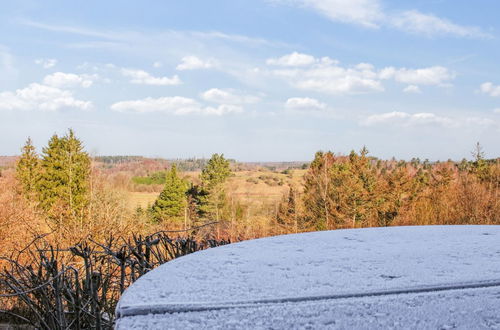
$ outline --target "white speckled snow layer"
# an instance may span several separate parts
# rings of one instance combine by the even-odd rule
[[[146,315],[118,319],[117,329],[149,330],[172,329],[229,329],[373,329],[500,329],[500,288],[487,288],[485,289],[469,289],[461,291],[450,291],[433,293],[405,294],[400,295],[333,300],[322,300],[305,302],[256,305],[252,307],[181,313]]]
[[[462,283],[473,286],[479,283],[495,283],[500,280],[500,226],[425,226],[421,227],[397,227],[328,231],[273,237],[243,242],[195,253],[169,262],[142,277],[124,293],[117,308],[117,315],[122,318],[134,311],[154,310],[155,306],[164,311],[184,311],[187,319],[190,310],[198,310],[200,315],[215,315],[219,318],[234,313],[228,306],[266,301],[275,301],[260,308],[248,307],[248,317],[261,310],[272,310],[274,305],[287,306],[322,306],[320,299],[325,296],[359,295],[368,292],[396,292],[412,289],[453,286]],[[384,301],[388,297],[350,298],[359,301]],[[182,319],[181,314],[167,314],[163,316],[150,317],[177,320]],[[119,329],[128,329],[124,322],[132,322],[130,316],[118,321]],[[340,303],[325,299],[329,307]],[[207,310],[215,306],[223,306],[225,310]],[[279,303],[280,300],[296,302]],[[418,297],[427,295],[421,292]]]

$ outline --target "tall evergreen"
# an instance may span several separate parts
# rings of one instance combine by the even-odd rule
[[[16,176],[18,180],[21,185],[23,191],[27,197],[31,197],[36,190],[36,186],[40,175],[40,161],[38,155],[32,142],[31,138],[28,138],[25,144],[22,149],[22,153],[20,158],[17,163],[16,168]]]
[[[200,177],[202,182],[202,188],[204,192],[204,195],[201,199],[201,204],[200,208],[202,213],[214,220],[219,221],[222,215],[222,210],[226,204],[226,196],[224,188],[224,184],[228,177],[231,175],[230,162],[224,158],[224,154],[212,154],[212,156],[203,170]]]
[[[474,158],[471,169],[474,174],[476,175],[479,180],[483,182],[489,180],[491,168],[485,159],[485,154],[482,147],[478,141],[475,147],[473,151],[472,150],[472,155]]]
[[[41,164],[41,174],[37,189],[38,191],[40,206],[52,216],[65,216],[82,217],[89,201],[89,194],[90,172],[91,161],[89,156],[83,149],[82,142],[76,138],[73,131],[69,130],[68,134],[61,138],[54,134],[50,140],[47,147],[43,149]]]
[[[173,165],[170,170],[166,170],[166,178],[163,190],[151,208],[153,216],[156,221],[175,220],[179,220],[185,215],[187,204],[187,199],[186,192],[188,188],[187,182],[178,176],[176,165]]]
[[[288,196],[284,196],[283,199],[279,205],[276,216],[276,220],[278,224],[284,227],[287,231],[291,231],[298,232],[299,228],[299,220],[297,214],[296,199],[296,195],[295,191],[291,185],[289,188]]]
[[[316,230],[322,230],[333,227],[332,211],[334,207],[332,199],[330,197],[331,184],[330,171],[332,166],[336,160],[336,158],[332,152],[327,152],[325,153],[320,151],[315,154],[315,158],[311,163],[307,172],[304,178],[305,182],[304,187],[304,202],[306,218]]]
[[[359,154],[352,151],[348,157],[337,157],[331,152],[318,152],[305,177],[304,196],[304,203],[306,215],[317,230],[359,226],[366,225],[372,211],[376,181],[375,171],[367,154],[368,150],[364,146]]]

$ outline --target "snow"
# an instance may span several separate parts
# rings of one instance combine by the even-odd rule
[[[168,262],[142,277],[124,293],[117,308],[117,329],[212,328],[321,328],[329,327],[378,328],[402,327],[407,328],[500,327],[500,319],[494,311],[500,309],[500,226],[422,226],[418,227],[394,227],[328,231],[280,236],[242,242],[199,252]]]

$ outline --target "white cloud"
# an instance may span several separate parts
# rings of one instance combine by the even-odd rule
[[[58,61],[55,59],[45,59],[41,58],[35,60],[35,64],[41,65],[42,67],[46,69],[54,67],[57,63]]]
[[[129,112],[144,113],[159,112],[176,115],[200,114],[203,115],[216,115],[218,116],[231,113],[238,113],[243,111],[241,106],[223,104],[216,107],[206,107],[202,105],[194,99],[178,96],[174,96],[172,97],[167,97],[153,98],[149,97],[144,99],[138,100],[123,101],[115,103],[111,106],[112,110],[120,112]]]
[[[170,78],[166,77],[155,77],[150,74],[146,71],[133,69],[123,68],[121,71],[122,75],[131,78],[130,82],[134,84],[157,85],[178,85],[182,83],[177,74]]]
[[[409,85],[403,89],[403,92],[407,93],[411,93],[420,94],[421,92],[421,90],[419,86],[413,85]]]
[[[425,125],[434,124],[445,126],[456,126],[457,123],[453,120],[447,117],[442,117],[432,113],[418,113],[412,114],[404,112],[399,112],[395,111],[393,112],[383,113],[369,116],[360,122],[365,126],[369,126],[391,124],[402,126]]]
[[[88,88],[93,84],[93,80],[97,79],[97,75],[79,75],[71,73],[55,72],[55,73],[45,76],[43,83],[46,85],[58,88],[66,88],[81,87]]]
[[[19,89],[14,92],[4,92],[0,93],[0,110],[31,110],[54,111],[66,108],[72,108],[84,110],[88,110],[92,108],[92,102],[79,100],[74,98],[73,94],[69,91],[36,83],[32,83],[27,87],[23,89]]]
[[[206,107],[201,109],[199,113],[207,115],[215,115],[219,116],[232,113],[239,113],[243,112],[243,108],[241,106],[233,105],[223,104],[216,107]]]
[[[475,126],[492,127],[496,127],[500,129],[500,125],[495,121],[491,119],[487,118],[473,117],[469,117],[464,119],[464,124],[469,125]]]
[[[273,76],[281,78],[293,87],[304,90],[318,91],[331,94],[343,94],[385,91],[382,81],[390,79],[409,85],[404,91],[416,93],[420,92],[418,85],[450,86],[450,81],[455,78],[455,73],[451,72],[446,68],[441,66],[436,66],[415,69],[387,67],[377,71],[371,63],[362,63],[352,66],[342,66],[339,61],[327,57],[317,58],[311,55],[294,53],[275,59],[267,59],[266,64],[271,65],[291,66],[287,67],[270,69],[267,73]]]
[[[153,63],[153,67],[158,68],[162,67],[163,66],[162,62],[158,61],[157,61]]]
[[[362,63],[352,67],[344,67],[340,66],[338,61],[326,57],[320,58],[315,58],[311,56],[313,60],[313,64],[305,68],[299,67],[277,69],[270,71],[271,75],[278,77],[284,80],[292,86],[299,89],[306,90],[318,91],[331,94],[336,94],[357,93],[375,91],[383,91],[384,89],[375,72],[371,64]]]
[[[323,110],[327,108],[326,104],[319,101],[317,99],[305,97],[303,98],[297,97],[293,97],[295,98],[290,98],[286,101],[285,106],[285,108],[292,110],[304,111],[311,110]]]
[[[499,97],[500,95],[500,85],[494,85],[494,84],[490,82],[486,82],[482,84],[481,83],[480,90],[481,92],[490,96],[495,97]]]
[[[334,21],[345,23],[350,23],[364,26],[370,28],[377,28],[384,15],[381,9],[380,1],[376,0],[279,0],[273,2],[279,2],[299,5],[299,6],[312,9]]]
[[[186,56],[181,59],[182,62],[178,65],[177,65],[176,69],[181,71],[184,70],[207,69],[211,68],[215,66],[215,62],[212,60],[203,60],[195,56]]]
[[[449,20],[440,18],[430,14],[424,14],[416,10],[410,10],[398,14],[392,17],[391,23],[398,28],[412,33],[430,36],[443,35],[450,35],[460,37],[483,38],[488,36],[488,34],[484,33],[477,27],[463,26],[453,23]]]
[[[406,32],[428,36],[432,36],[449,35],[459,37],[479,38],[492,37],[477,27],[460,25],[443,18],[430,14],[425,14],[416,10],[400,11],[389,11],[384,9],[381,0],[269,0],[275,3],[287,3],[301,7],[313,9],[320,14],[326,16],[332,21],[358,25],[369,28],[389,27],[398,29]]]
[[[256,103],[260,101],[259,97],[242,93],[233,89],[223,89],[213,88],[206,91],[201,94],[201,98],[205,100],[205,101],[224,104],[247,104]]]
[[[391,126],[409,127],[414,126],[438,126],[450,128],[456,128],[476,126],[485,127],[500,127],[497,122],[489,118],[473,117],[462,117],[458,116],[454,117],[440,116],[433,113],[413,113],[415,114],[394,111],[386,113],[371,115],[361,120],[359,125],[366,126],[378,126],[376,125]]]
[[[500,114],[500,108],[497,108],[492,111],[495,113]]]
[[[305,66],[313,64],[317,60],[311,55],[294,52],[293,53],[285,55],[279,58],[271,58],[266,61],[266,64],[270,65],[285,66]]]
[[[455,78],[455,74],[444,67],[440,66],[427,67],[429,68],[414,69],[387,67],[378,72],[381,79],[393,79],[398,82],[414,85],[432,85],[447,86],[449,81]]]

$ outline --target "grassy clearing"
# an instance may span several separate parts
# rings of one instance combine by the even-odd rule
[[[145,208],[149,205],[153,204],[153,203],[156,199],[159,193],[155,192],[129,192],[129,201],[128,206],[129,204],[130,209],[135,209],[140,206],[140,207]]]
[[[235,172],[233,176],[228,179],[226,190],[230,198],[234,199],[235,202],[239,202],[244,204],[251,208],[277,204],[288,191],[290,185],[299,190],[302,186],[302,181],[306,170],[297,170],[290,170],[288,173],[274,172],[266,170],[257,170],[241,171]],[[132,192],[127,193],[129,194],[129,203],[131,210],[140,206],[144,208],[153,203],[161,191],[151,192]],[[199,183],[198,179],[200,172],[184,172],[183,176],[192,182]]]

